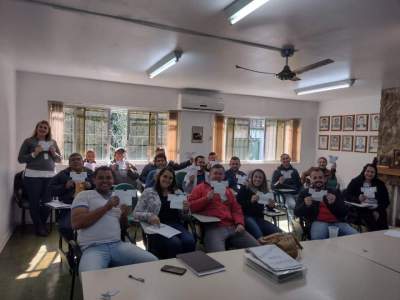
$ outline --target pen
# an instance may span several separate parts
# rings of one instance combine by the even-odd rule
[[[136,277],[130,274],[127,276],[131,279],[144,283],[145,281],[145,279],[140,277]]]

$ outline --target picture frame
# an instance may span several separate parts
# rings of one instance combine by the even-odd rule
[[[358,131],[368,131],[368,125],[369,115],[367,114],[357,114],[355,118],[355,130]]]
[[[344,135],[342,136],[341,151],[347,152],[351,152],[353,151],[354,137],[355,136],[349,135]]]
[[[378,151],[378,136],[376,135],[374,136],[369,136],[368,141],[368,153],[377,153]]]
[[[328,150],[329,140],[329,135],[319,135],[319,139],[318,148],[320,150]]]
[[[341,136],[339,135],[331,135],[329,139],[329,150],[334,151],[338,151],[340,150]]]
[[[191,142],[194,143],[203,143],[203,127],[201,126],[192,126],[192,135]]]
[[[342,129],[342,116],[332,116],[331,119],[331,131],[341,131]]]
[[[343,131],[354,131],[354,115],[344,115],[342,119],[343,127],[342,125]]]
[[[367,136],[355,136],[354,147],[354,152],[365,153],[367,149]]]
[[[378,113],[374,113],[376,114],[370,114],[369,119],[369,131],[377,131],[379,130],[380,118],[380,114]]]
[[[330,127],[330,117],[328,116],[321,116],[319,119],[319,131],[329,131]]]

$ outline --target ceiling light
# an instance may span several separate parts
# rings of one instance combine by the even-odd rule
[[[176,64],[179,60],[182,54],[182,51],[176,50],[175,50],[164,57],[154,65],[147,71],[149,78],[153,78],[170,67]]]
[[[327,91],[338,89],[347,88],[351,87],[354,83],[356,79],[348,79],[346,80],[338,81],[334,82],[326,83],[318,85],[306,87],[304,88],[296,89],[295,92],[298,95],[302,95]]]
[[[226,14],[227,13],[229,21],[232,25],[236,23],[240,20],[248,15],[260,7],[264,4],[270,0],[236,0],[225,9]]]

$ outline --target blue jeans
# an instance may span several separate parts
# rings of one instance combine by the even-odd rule
[[[82,272],[120,266],[153,261],[158,259],[152,254],[130,243],[126,243],[121,241],[108,243],[90,246],[84,250],[80,262],[79,271]]]
[[[195,251],[196,243],[194,236],[180,223],[173,224],[166,224],[182,232],[181,233],[170,238],[169,239],[158,234],[148,235],[149,243],[152,252],[160,258],[162,259],[171,258],[175,258],[177,254]]]
[[[314,221],[311,226],[311,230],[310,232],[312,241],[313,240],[325,239],[329,238],[329,235],[328,226],[334,226],[339,228],[339,232],[338,235],[341,236],[356,234],[359,232],[356,230],[348,224],[343,222],[330,223],[318,221]]]
[[[257,240],[262,237],[268,235],[279,232],[280,230],[276,226],[262,218],[258,217],[245,216],[245,227],[248,232]]]

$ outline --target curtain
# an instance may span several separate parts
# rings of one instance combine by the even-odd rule
[[[167,158],[170,160],[176,160],[177,152],[178,132],[178,112],[169,112],[168,120],[167,141]]]
[[[57,102],[49,101],[48,105],[49,109],[49,121],[51,128],[52,133],[52,137],[57,143],[61,153],[65,152],[64,151],[64,120],[63,103],[61,102]]]
[[[224,159],[224,146],[223,148],[224,142],[224,123],[225,119],[224,116],[218,115],[216,115],[214,121],[214,125],[213,132],[214,130],[213,139],[213,150],[217,155],[218,158],[222,160]]]

